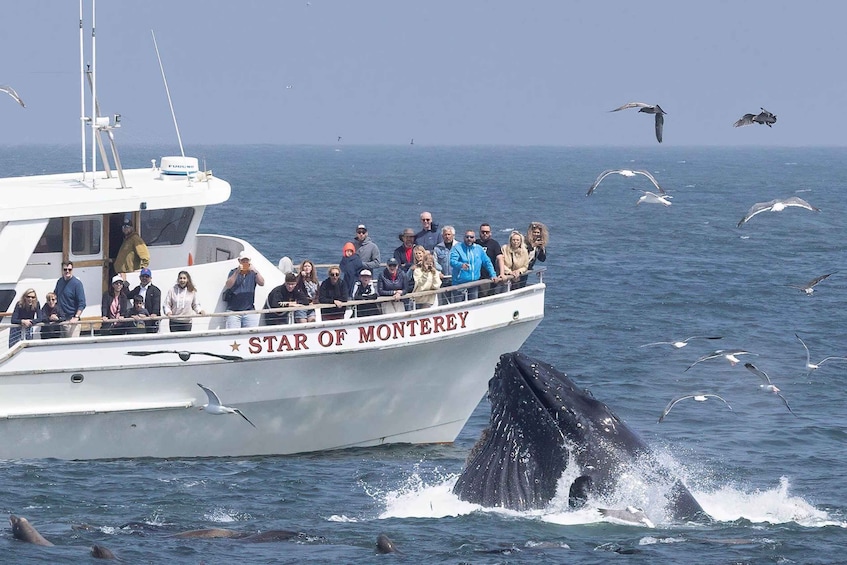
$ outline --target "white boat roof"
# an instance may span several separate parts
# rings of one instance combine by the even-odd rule
[[[195,175],[165,175],[157,168],[149,167],[144,169],[126,169],[122,171],[127,188],[122,188],[116,171],[112,171],[112,178],[107,178],[105,171],[88,172],[84,180],[82,172],[6,178],[0,179],[0,222],[31,220],[56,217],[79,216],[117,213],[135,210],[150,210],[212,205],[226,201],[230,197],[231,188],[229,183],[215,177],[209,172],[200,172]]]

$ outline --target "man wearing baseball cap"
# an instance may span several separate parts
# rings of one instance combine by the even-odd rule
[[[147,267],[143,267],[140,272],[140,285],[134,288],[129,294],[129,298],[132,302],[137,295],[142,298],[143,304],[151,319],[147,322],[145,330],[148,333],[157,333],[159,328],[159,318],[161,315],[161,290],[152,283],[152,271]]]
[[[356,235],[353,243],[356,249],[357,253],[361,258],[365,268],[373,271],[379,267],[381,262],[380,257],[380,250],[374,241],[369,237],[367,227],[363,224],[358,224],[356,231]]]
[[[146,244],[134,228],[131,220],[127,218],[123,222],[121,228],[123,234],[124,240],[114,261],[114,269],[115,273],[126,273],[136,271],[144,267],[148,267],[150,262],[150,255]]]

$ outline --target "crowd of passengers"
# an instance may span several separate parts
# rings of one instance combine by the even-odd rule
[[[437,226],[428,211],[420,214],[422,229],[417,232],[408,227],[399,234],[400,244],[382,266],[381,252],[362,223],[357,226],[354,240],[344,244],[340,264],[329,266],[327,278],[319,282],[314,262],[303,260],[296,271],[291,264],[279,266],[285,273],[284,283],[269,291],[263,309],[298,308],[294,310],[264,313],[264,324],[271,325],[316,321],[315,304],[333,305],[321,309],[321,319],[330,320],[346,317],[348,301],[374,301],[385,296],[392,299],[356,306],[355,315],[360,317],[430,307],[436,303],[445,304],[475,299],[525,285],[527,275],[537,261],[545,261],[549,235],[546,225],[531,221],[525,235],[516,230],[510,232],[508,243],[501,246],[492,236],[491,225],[480,224],[478,238],[475,230],[466,230],[459,242],[453,225]],[[189,273],[181,270],[176,282],[163,297],[160,289],[153,284],[148,255],[130,252],[126,272],[140,269],[140,284],[133,289],[127,288],[123,273],[116,273],[102,298],[100,334],[157,333],[162,315],[168,318],[170,332],[191,331],[193,314],[205,315]],[[9,345],[34,337],[34,327],[40,327],[40,339],[80,336],[81,326],[78,322],[86,304],[83,283],[74,276],[72,262],[64,262],[60,279],[42,307],[33,288],[24,292],[12,312]],[[230,271],[224,285],[223,298],[227,306],[226,328],[259,326],[261,317],[254,304],[256,287],[265,285],[265,279],[252,264],[248,253],[242,251],[238,257],[238,266]],[[455,290],[406,298],[408,294],[436,290],[481,280],[489,282]]]

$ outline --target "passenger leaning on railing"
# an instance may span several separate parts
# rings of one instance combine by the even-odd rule
[[[43,324],[40,329],[40,335],[41,339],[53,339],[61,337],[61,323],[64,319],[58,307],[56,294],[52,292],[48,292],[46,296],[46,301],[41,311],[41,320]]]
[[[462,244],[454,245],[451,252],[450,259],[453,275],[452,273],[453,284],[458,285],[480,280],[480,272],[484,265],[488,273],[496,273],[495,269],[484,248],[475,243],[475,230],[466,230]],[[466,300],[472,300],[477,298],[479,289],[476,285],[463,290],[463,294]],[[496,277],[492,277],[491,281],[496,281]]]
[[[292,307],[299,305],[309,305],[310,299],[305,289],[298,281],[298,276],[293,273],[286,273],[284,283],[272,289],[268,295],[265,305],[265,309],[272,309]],[[288,324],[290,320],[291,312],[286,310],[285,312],[271,312],[265,313],[265,325],[275,325]],[[294,312],[305,312],[302,310],[298,310]]]
[[[40,305],[38,302],[36,293],[34,289],[29,288],[22,294],[20,299],[15,306],[11,319],[11,323],[15,325],[10,328],[9,339],[9,347],[11,347],[23,339],[27,340],[33,338],[33,326],[41,321],[40,314]]]
[[[54,292],[57,296],[58,306],[62,318],[68,322],[62,326],[62,337],[79,337],[80,333],[79,319],[86,306],[86,301],[83,283],[73,275],[73,262],[67,261],[62,263],[62,276],[57,282]]]
[[[321,316],[322,320],[338,320],[344,317],[346,309],[344,305],[348,299],[350,291],[346,287],[341,278],[341,271],[339,266],[331,266],[328,271],[328,277],[321,284],[318,292],[320,304],[334,304],[335,308],[325,308],[321,310]]]

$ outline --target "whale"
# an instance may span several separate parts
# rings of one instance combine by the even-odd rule
[[[30,523],[26,518],[10,515],[9,519],[12,530],[13,537],[19,540],[37,545],[46,546],[51,546],[55,545],[43,537]]]
[[[682,521],[702,521],[710,519],[685,485],[659,462],[652,459],[649,446],[607,406],[551,365],[518,352],[502,354],[489,383],[488,397],[491,407],[489,424],[471,451],[452,491],[459,499],[486,507],[499,507],[521,511],[545,508],[556,495],[558,488],[567,488],[569,508],[582,508],[592,496],[600,497],[613,495],[622,473],[648,458],[650,472],[667,485],[665,509],[670,519]],[[568,485],[558,485],[566,469],[575,477]]]

